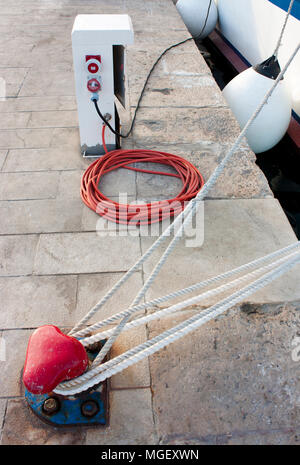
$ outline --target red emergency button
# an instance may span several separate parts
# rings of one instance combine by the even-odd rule
[[[91,62],[88,66],[88,71],[93,74],[97,73],[99,71],[99,67],[97,63]]]
[[[87,83],[87,87],[89,91],[94,93],[100,91],[101,89],[101,85],[99,81],[97,79],[93,78],[94,79],[90,79]]]

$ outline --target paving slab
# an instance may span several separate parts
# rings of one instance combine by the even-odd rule
[[[36,276],[18,277],[0,278],[0,299],[3,303],[3,308],[0,314],[0,326],[2,329],[25,328],[37,327],[46,324],[53,324],[60,327],[65,326],[72,326],[77,320],[76,310],[77,276]]]
[[[171,75],[166,78],[157,77],[152,79],[146,89],[146,93],[141,102],[141,107],[158,107],[162,108],[171,107],[178,107],[182,108],[182,102],[184,102],[184,107],[194,107],[198,108],[205,107],[220,107],[225,105],[222,95],[215,87],[215,80],[210,76],[203,76],[199,75],[183,76]],[[140,87],[131,92],[131,105],[135,105],[140,95]]]
[[[205,201],[204,212],[204,229],[202,229],[202,216],[199,216],[198,224],[193,226],[194,233],[190,231],[190,240],[199,237],[200,246],[189,246],[189,240],[182,238],[170,256],[162,271],[153,284],[147,294],[147,300],[157,297],[235,268],[295,242],[296,238],[277,200],[273,199],[238,199],[234,200],[211,200]],[[248,298],[250,302],[260,303],[293,301],[300,299],[299,288],[299,264],[291,271]],[[144,266],[145,277],[148,276],[162,251],[161,247]],[[141,237],[143,253],[148,249],[155,239],[150,237]],[[218,296],[204,302],[208,304],[216,303]],[[201,245],[202,231],[204,232],[204,241]]]
[[[165,48],[190,36],[170,0],[116,0],[110,3],[100,0],[66,2],[57,0],[40,4],[18,0],[11,6],[1,0],[0,31],[4,38],[0,45],[1,76],[5,74],[10,97],[0,103],[0,168],[5,175],[2,190],[6,199],[19,199],[1,201],[2,219],[0,233],[13,235],[0,237],[0,297],[4,304],[0,322],[8,349],[8,360],[0,363],[7,381],[0,389],[0,397],[17,396],[9,400],[2,435],[2,444],[183,444],[298,443],[299,439],[299,397],[295,388],[299,384],[297,366],[290,357],[299,324],[299,267],[220,319],[200,328],[197,332],[151,358],[151,374],[148,359],[112,378],[110,399],[111,421],[108,429],[61,433],[40,423],[23,403],[20,379],[30,329],[49,321],[61,326],[71,325],[90,309],[136,260],[154,239],[145,236],[144,230],[120,228],[118,237],[107,234],[107,222],[83,205],[79,196],[80,177],[90,161],[81,158],[72,65],[71,30],[76,13],[96,13],[129,13],[133,21],[136,42],[128,47],[127,62],[127,110],[119,109],[123,131],[127,129],[147,73],[158,56]],[[295,237],[277,201],[273,199],[267,181],[256,165],[254,155],[245,141],[212,191],[205,205],[204,246],[186,247],[186,243],[180,243],[146,298],[152,298],[241,264],[296,241]],[[168,151],[185,157],[197,166],[207,180],[239,133],[238,125],[224,101],[200,52],[192,41],[188,41],[163,57],[150,79],[132,137],[122,142],[122,148],[145,148]],[[127,192],[129,201],[138,198],[168,197],[179,188],[176,182],[166,188],[166,178],[120,170],[104,178],[101,188],[112,198],[120,192]],[[180,312],[173,317],[122,335],[113,348],[112,356],[152,336],[185,315],[201,311],[205,307],[196,307],[190,312]],[[150,267],[147,263],[100,312],[103,318],[127,306],[149,274]],[[0,425],[6,401],[0,398]],[[17,71],[11,70],[11,56]]]
[[[239,432],[243,434],[257,430],[256,439],[260,436],[260,442],[264,442],[263,435],[260,435],[259,430],[265,431],[284,428],[299,429],[299,397],[294,388],[299,377],[298,365],[292,358],[292,342],[299,326],[299,306],[288,305],[279,310],[271,306],[265,313],[260,314],[255,312],[248,314],[238,307],[228,315],[211,322],[201,327],[165,349],[150,357],[150,365],[153,393],[154,411],[156,416],[159,436],[162,440],[169,435],[204,436]],[[166,318],[149,324],[149,338],[154,336],[178,323],[197,312],[188,313]],[[235,443],[237,436],[233,435],[231,443]],[[197,404],[197,409],[191,408]]]
[[[6,381],[0,384],[0,397],[18,397],[23,395],[22,371],[24,364],[28,341],[33,330],[26,330],[23,329],[19,330],[2,331],[1,337],[4,339],[6,348],[6,361],[0,361],[0,365],[2,377]]]
[[[67,199],[81,200],[80,194],[80,190],[81,180],[85,170],[73,170],[71,171],[61,171],[59,174],[59,183],[57,197],[62,203]]]
[[[32,413],[23,399],[9,399],[3,430],[2,439],[2,445],[80,445],[85,443],[85,431],[81,430],[74,431],[59,430],[44,424]]]
[[[0,170],[2,169],[5,162],[8,154],[8,150],[0,150]]]
[[[0,236],[0,276],[23,275],[27,275],[32,273],[36,247],[38,242],[38,235],[22,235],[20,236]]]
[[[38,173],[0,173],[0,200],[17,200],[48,199],[55,198],[58,190],[59,176],[58,172],[40,172]]]
[[[0,78],[5,79],[6,89],[6,97],[17,97],[22,86],[24,80],[30,68],[25,68],[19,67],[13,66],[15,67],[0,68]],[[12,60],[11,63],[12,65]]]
[[[20,67],[29,67],[33,65],[34,61],[33,62],[32,51],[33,45],[29,44],[23,45],[14,45],[10,48],[5,50],[6,49],[1,48],[0,53],[1,66],[6,67],[11,67],[12,55],[14,58],[14,62],[15,66]],[[0,28],[2,33],[7,33],[6,29],[3,25],[0,18]],[[17,31],[14,32],[17,33]]]
[[[263,173],[255,163],[256,159],[255,155],[247,148],[242,148],[233,155],[232,159],[216,183],[207,196],[208,199],[217,199],[244,198],[248,199],[255,198],[273,198],[273,194]],[[230,148],[225,145],[212,142],[204,142],[197,144],[184,144],[165,146],[161,145],[153,146],[153,149],[175,154],[184,158],[190,162],[199,170],[203,177],[205,182],[207,181]],[[160,196],[163,198],[171,198],[179,193],[182,185],[181,181],[175,178],[169,178],[167,184],[165,176],[153,175],[145,173],[137,173],[137,194],[139,198],[155,199]],[[161,169],[159,165],[152,165],[154,170]],[[163,167],[163,171],[167,172],[167,167]]]
[[[24,129],[0,130],[0,148],[13,148],[11,149],[20,148],[44,148],[49,147],[54,135],[56,129]]]
[[[82,213],[82,220],[81,231],[97,231],[100,235],[106,234],[113,237],[118,236],[123,236],[130,235],[133,237],[139,237],[140,233],[140,229],[134,225],[120,224],[115,223],[98,214],[89,208],[84,207]],[[136,201],[136,197],[127,195],[127,193],[120,193],[120,196],[111,196],[107,194],[110,200],[119,203],[134,204]]]
[[[7,403],[6,399],[1,399],[0,402],[0,429],[2,430],[4,419],[6,408]]]
[[[117,196],[121,194],[126,194],[129,196],[135,196],[136,192],[136,174],[134,171],[120,168],[104,175],[100,181],[99,186],[99,190],[106,196]],[[84,174],[84,169],[79,171],[64,171],[60,173],[59,187],[58,192],[58,197],[62,199],[65,198],[80,198],[80,187],[82,175]]]
[[[123,275],[122,273],[102,273],[100,274],[83,274],[78,276],[77,304],[72,317],[74,319],[72,323],[80,320],[111,288]],[[125,285],[121,287],[117,293],[110,299],[89,322],[93,323],[109,317],[116,313],[129,307],[137,294],[142,285],[142,277],[140,272],[136,272]]]
[[[151,383],[149,369],[149,361],[147,358],[113,376],[110,380],[110,385],[112,389],[119,389],[149,387]],[[110,354],[110,358],[114,358],[128,350],[134,348],[134,347],[147,341],[147,333],[145,324],[140,326],[140,327],[131,329],[131,330],[125,333],[121,334],[112,348]]]
[[[51,127],[78,127],[78,121],[77,110],[69,111],[60,110],[58,111],[52,110],[54,111],[40,111],[32,112],[30,119],[28,123],[28,127],[34,128]]]
[[[70,96],[75,95],[75,88],[73,72],[71,68],[64,70],[59,70],[39,69],[38,71],[33,69],[29,71],[24,82],[19,94],[21,97],[28,96],[61,96],[66,95]]]
[[[35,97],[19,97],[16,99],[12,98],[8,98],[0,102],[0,112],[3,113],[24,112],[29,111],[29,112],[40,111],[71,111],[77,109],[75,96],[67,96],[63,96],[55,97],[51,96]]]
[[[212,78],[211,74],[203,58],[195,52],[195,45],[191,45],[190,41],[185,44],[168,52],[160,61],[152,73],[147,87],[147,91],[144,96],[140,106],[163,106],[166,104],[170,106],[182,105],[184,101],[186,106],[198,106],[208,104],[212,105],[216,98],[215,105],[224,105],[224,101],[221,93],[216,86],[209,85]],[[138,44],[128,48],[127,56],[128,78],[130,91],[131,105],[136,105],[140,93],[151,66],[163,50],[156,47],[151,41],[151,45],[145,50]],[[201,84],[206,88],[206,92],[210,92],[211,98],[206,97],[206,93],[199,88]],[[161,89],[161,94],[155,95],[154,89]],[[169,89],[169,94],[163,93],[164,89]],[[192,95],[193,91],[195,96],[194,100],[192,100]],[[180,100],[180,92],[184,93]],[[214,87],[214,95],[212,87]]]
[[[41,235],[37,250],[34,268],[34,274],[59,274],[90,273],[126,271],[136,262],[140,255],[140,250],[138,238],[132,237],[100,237],[95,233],[75,233],[71,234],[45,234]],[[114,252],[113,256],[111,253],[112,249]]]
[[[82,158],[80,151],[64,147],[63,149],[58,147],[56,148],[34,149],[23,149],[9,150],[7,157],[5,158],[6,151],[1,151],[4,160],[4,164],[2,170],[4,172],[27,172],[48,171],[71,170],[83,170],[87,168],[89,161]]]
[[[134,129],[133,134],[137,148],[149,148],[154,145],[170,145],[171,140],[173,145],[186,143],[195,144],[201,141],[220,143],[233,143],[237,137],[239,130],[237,122],[229,109],[225,108],[172,108],[172,118],[170,118],[170,109],[166,108],[141,108],[137,117],[137,123]]]
[[[300,445],[300,432],[299,428],[283,428],[278,430],[271,430],[273,429],[264,430],[250,431],[243,434],[241,433],[235,433],[221,436],[217,438],[217,444],[220,445]]]
[[[51,133],[52,137],[48,146],[51,147],[56,147],[60,148],[63,152],[64,148],[72,149],[77,153],[80,148],[79,137],[79,133],[78,128],[56,128],[52,129],[45,129],[45,131],[54,131]],[[35,131],[42,131],[42,129],[38,129],[40,130]],[[44,148],[41,145],[40,148]]]
[[[4,117],[1,118],[0,123],[0,129],[9,129],[22,128],[26,128],[27,125],[31,115],[30,112],[21,112],[15,113],[11,112],[13,113],[6,113]]]
[[[102,430],[90,429],[87,431],[86,440],[86,445],[147,445],[156,444],[155,430],[154,425],[151,403],[151,392],[149,388],[137,389],[120,390],[110,392],[110,423],[109,427]]]

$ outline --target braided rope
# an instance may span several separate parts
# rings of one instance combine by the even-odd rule
[[[184,227],[188,225],[192,220],[197,210],[198,202],[194,200],[203,200],[208,192],[213,187],[242,141],[250,126],[257,117],[277,86],[300,47],[300,42],[283,69],[278,76],[260,104],[246,124],[240,133],[232,147],[215,170],[207,182],[192,202],[192,207],[185,220],[178,230],[165,251],[164,251],[147,280],[138,294],[133,303],[133,306],[138,304],[154,281],[168,257],[181,237]],[[130,316],[126,316],[118,325],[111,336],[103,347],[94,361],[93,366],[101,363],[104,358],[128,321]],[[158,245],[152,250],[154,251],[158,246]],[[157,240],[154,244],[157,244]]]
[[[296,257],[300,260],[299,251],[290,254],[290,255],[282,258],[273,263],[272,263],[242,277],[232,283],[225,284],[219,292],[224,292],[237,284],[237,282],[241,283],[257,276],[257,275],[267,271],[271,267],[275,267]],[[195,304],[208,297],[217,290],[212,290],[194,297],[185,301],[181,302],[159,312],[157,313],[164,314],[174,312],[189,307],[193,304]],[[95,369],[92,369],[80,377],[69,382],[70,386],[76,385],[89,380],[94,376]],[[106,364],[102,365],[110,368],[126,359],[129,352],[126,352],[106,363],[110,365]],[[134,355],[140,351],[140,346],[136,346],[130,350],[130,356]],[[152,314],[145,317],[150,320],[155,318],[158,314]],[[209,313],[209,309],[201,312],[201,315]],[[89,338],[90,341],[96,342],[95,337]],[[137,320],[131,323],[139,322],[141,320]],[[102,370],[99,366],[99,371],[103,371]],[[85,345],[84,341],[80,341]],[[68,383],[64,383],[65,386]],[[94,336],[98,336],[98,334]]]
[[[182,323],[162,333],[158,336],[136,347],[140,350],[131,356],[132,350],[130,350],[110,361],[96,367],[80,377],[70,381],[62,383],[54,390],[55,393],[65,395],[73,395],[88,389],[117,373],[153,354],[161,349],[223,313],[228,309],[240,302],[253,293],[256,292],[289,270],[299,262],[299,256],[285,263],[280,265],[273,270],[265,274],[260,278],[219,302],[200,314],[195,315]],[[85,377],[90,374],[94,377],[90,379],[78,386],[79,382],[84,381]],[[115,363],[124,356],[126,356],[125,360]],[[114,366],[110,367],[114,361]]]
[[[132,314],[145,309],[151,306],[156,306],[174,298],[180,297],[184,295],[224,280],[234,275],[253,268],[269,260],[277,257],[298,248],[300,244],[300,240],[298,242],[281,249],[248,263],[231,270],[224,273],[192,285],[186,288],[181,289],[161,297],[159,297],[147,302],[117,313],[78,332],[74,336],[81,340],[81,343],[87,342],[85,345],[91,344],[98,341],[98,339],[94,339],[97,335],[92,336],[86,339],[82,339],[93,331],[97,330],[103,327],[111,324],[128,315],[128,314],[133,315]]]
[[[284,262],[289,258],[299,255],[299,251],[287,256],[258,269],[243,276],[220,286],[214,289],[207,291],[200,295],[191,298],[169,307],[139,318],[132,321],[124,326],[123,331],[126,331],[136,327],[167,315],[174,312],[199,303],[199,302],[224,292],[238,285],[251,280],[251,278],[255,277],[263,272],[273,268],[277,265]],[[110,329],[99,333],[86,339],[80,340],[84,347],[107,338],[113,333],[114,329]]]
[[[292,8],[294,3],[294,0],[291,0],[289,6],[282,29],[277,43],[273,54],[276,58],[278,56],[278,52],[281,45],[282,45],[281,40],[282,42],[283,35],[285,31],[289,17],[291,13]]]
[[[197,204],[199,200],[203,200],[208,191],[213,187],[228,162],[239,146],[249,127],[256,118],[270,97],[288,68],[291,62],[300,49],[300,43],[299,43],[284,67],[265,96],[263,100],[246,124],[233,145],[199,194],[190,202],[185,211],[180,214],[175,220],[155,242],[145,254],[139,259],[137,263],[141,264],[157,249],[160,244],[166,237],[166,231],[169,233],[174,230],[175,223],[177,223],[184,217],[183,213],[188,214],[184,223],[188,224],[192,219],[197,209]],[[179,239],[179,231],[182,232],[184,228],[184,224],[182,225],[154,268],[150,276],[134,301],[135,302],[143,297],[162,267],[170,253]],[[96,360],[98,364],[104,357],[109,349],[128,321],[129,315],[121,321],[108,341],[100,352]],[[91,369],[88,373],[94,377],[87,383],[91,387],[99,382],[97,374],[102,372],[106,364]],[[68,389],[68,385],[79,384],[86,374],[74,380],[64,383],[64,389]],[[87,322],[91,316],[92,309],[73,329],[71,333],[81,326],[83,321]],[[130,269],[123,278],[123,281],[121,277],[122,284],[129,278]],[[83,387],[77,388],[76,393],[86,389],[86,385]],[[100,302],[104,300],[107,295],[113,295],[112,289]],[[281,265],[280,269],[285,270],[287,265]],[[57,393],[61,388],[61,383],[56,390]],[[164,340],[160,340],[161,344],[168,343]],[[113,370],[120,371],[116,365]],[[137,354],[132,358],[136,361]],[[262,282],[268,283],[268,280],[264,281],[262,277]],[[232,295],[234,301],[236,293]],[[111,376],[112,372],[105,377]],[[136,268],[135,264],[131,270]],[[268,275],[274,273],[274,271],[267,274]],[[210,310],[214,310],[213,306]],[[166,333],[162,333],[161,337]]]

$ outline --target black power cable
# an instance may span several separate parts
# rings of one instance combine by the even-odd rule
[[[138,111],[140,107],[140,104],[150,77],[156,66],[164,55],[170,50],[187,42],[193,40],[199,40],[207,24],[208,19],[211,7],[213,0],[210,0],[208,7],[206,16],[204,24],[200,32],[197,37],[191,37],[181,41],[166,48],[159,56],[152,66],[147,76],[143,87],[138,100],[133,118],[131,124],[129,131],[124,135],[116,131],[108,122],[102,114],[99,108],[96,98],[92,98],[97,113],[105,125],[110,129],[112,133],[119,137],[126,138],[130,135],[133,129]]]

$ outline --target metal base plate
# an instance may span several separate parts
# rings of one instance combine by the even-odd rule
[[[107,381],[104,381],[94,390],[73,396],[65,396],[57,395],[53,393],[40,395],[34,395],[25,389],[25,398],[29,406],[36,415],[43,421],[56,427],[61,426],[108,426],[108,400]],[[92,361],[97,355],[105,341],[103,341],[92,351],[87,351],[90,360]]]

